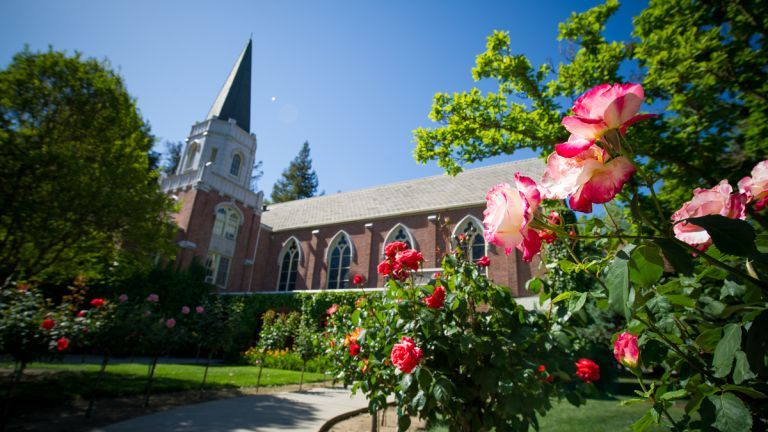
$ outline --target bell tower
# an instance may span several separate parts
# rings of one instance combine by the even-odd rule
[[[207,267],[206,280],[223,290],[242,291],[248,273],[252,273],[253,260],[248,258],[256,246],[263,192],[250,191],[251,176],[257,148],[257,138],[250,130],[252,42],[250,39],[241,52],[205,119],[192,125],[176,173],[161,180],[161,190],[178,198],[181,210],[175,216],[178,227],[177,242],[181,249],[176,260],[180,266],[187,266],[196,258]]]

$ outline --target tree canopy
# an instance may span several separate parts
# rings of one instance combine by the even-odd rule
[[[664,115],[635,126],[627,132],[636,154],[651,162],[651,183],[663,181],[661,198],[672,208],[689,197],[691,188],[727,179],[734,183],[768,153],[768,57],[765,52],[768,23],[768,4],[759,0],[729,1],[653,0],[634,20],[632,37],[624,41],[608,41],[603,35],[606,23],[621,5],[615,0],[608,1],[583,13],[575,13],[559,27],[559,37],[570,54],[557,66],[546,64],[536,66],[524,55],[515,53],[509,35],[498,30],[488,37],[487,50],[478,56],[472,73],[474,80],[491,79],[498,81],[498,91],[484,94],[478,89],[453,94],[439,93],[435,95],[430,118],[441,126],[414,130],[417,146],[413,155],[421,164],[433,159],[450,174],[459,173],[465,164],[527,148],[550,154],[555,144],[568,140],[568,132],[559,125],[567,106],[584,91],[600,83],[637,82],[642,84],[653,110]]]
[[[149,265],[158,254],[168,250],[174,229],[169,218],[172,203],[159,191],[156,154],[151,152],[154,138],[119,76],[112,71],[107,63],[54,51],[39,53],[25,50],[15,55],[7,69],[0,71],[0,207],[0,283],[10,278],[55,281],[64,280],[76,275],[103,277]]]
[[[312,168],[312,161],[310,155],[310,150],[309,143],[305,141],[299,153],[292,161],[287,169],[283,171],[282,176],[275,184],[271,196],[271,202],[277,203],[312,197],[316,195],[318,184],[318,180],[316,172]]]

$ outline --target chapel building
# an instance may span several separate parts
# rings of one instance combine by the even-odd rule
[[[523,261],[517,249],[505,256],[503,250],[484,242],[482,221],[486,192],[495,184],[512,181],[515,171],[533,178],[541,177],[545,167],[539,159],[529,159],[467,170],[454,177],[440,175],[347,192],[271,205],[262,208],[263,192],[251,191],[251,172],[257,149],[257,139],[250,129],[250,109],[252,44],[248,41],[204,121],[194,124],[187,139],[175,174],[161,179],[161,189],[178,200],[180,209],[175,218],[177,225],[178,265],[184,267],[197,260],[206,266],[206,281],[228,293],[282,292],[297,290],[351,289],[353,275],[363,275],[365,288],[383,287],[386,281],[375,269],[383,258],[384,246],[393,241],[404,241],[424,255],[425,261],[418,277],[426,282],[438,271],[443,256],[455,247],[455,238],[462,234],[469,245],[467,253],[473,261],[485,255],[491,257],[487,275],[497,283],[510,287],[516,297],[526,295],[524,285],[532,273],[531,265]]]

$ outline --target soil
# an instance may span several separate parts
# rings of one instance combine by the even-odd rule
[[[363,413],[337,423],[330,428],[328,432],[357,432],[372,431],[372,416],[367,413]],[[397,432],[397,417],[396,408],[391,407],[383,411],[379,411],[378,416],[377,428],[378,432]],[[411,425],[408,430],[409,432],[416,431],[427,431],[427,425],[425,421],[420,420],[416,417],[411,417]]]
[[[256,387],[248,388],[213,390],[152,394],[148,408],[143,407],[144,397],[140,395],[116,398],[100,398],[96,400],[91,417],[86,420],[85,415],[89,402],[88,400],[78,399],[68,404],[54,407],[36,407],[12,414],[6,429],[7,432],[70,432],[89,431],[95,428],[137,417],[174,408],[179,406],[248,395],[298,391],[299,385],[287,385],[285,386],[261,387],[257,393]],[[303,389],[328,386],[331,382],[303,384]],[[25,371],[25,379],[40,372]]]

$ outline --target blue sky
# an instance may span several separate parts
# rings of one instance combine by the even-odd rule
[[[203,120],[249,35],[253,34],[252,130],[258,137],[257,160],[263,160],[264,176],[258,186],[267,193],[306,139],[310,142],[314,164],[322,189],[328,194],[442,173],[437,164],[419,165],[412,158],[414,128],[432,125],[428,117],[434,93],[463,91],[479,85],[470,78],[475,56],[485,51],[485,38],[495,29],[510,31],[514,51],[526,54],[536,63],[560,60],[557,25],[575,11],[586,10],[598,1],[405,1],[371,2],[349,1],[129,1],[52,1],[29,0],[0,2],[0,67],[6,67],[13,55],[27,44],[34,50],[45,50],[50,44],[55,50],[79,51],[90,57],[109,60],[124,78],[129,91],[160,142],[185,140],[193,122]],[[610,37],[627,38],[631,28],[631,19],[647,2],[627,0],[608,28]],[[532,155],[528,153],[487,160],[484,164]],[[492,91],[490,82],[479,87]]]

